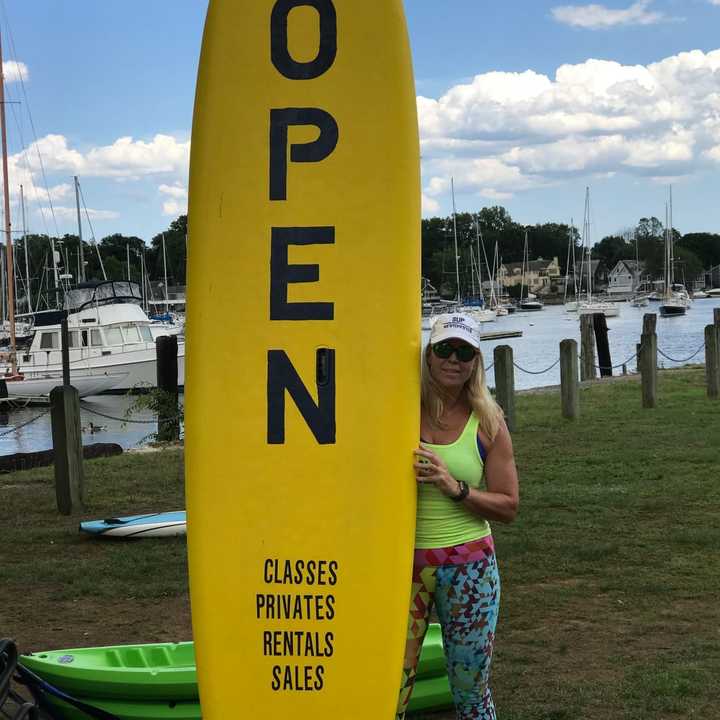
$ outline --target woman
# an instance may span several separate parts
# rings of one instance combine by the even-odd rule
[[[495,720],[496,714],[488,682],[499,605],[500,585],[489,521],[513,522],[519,502],[518,481],[511,440],[501,409],[487,390],[477,324],[466,314],[441,315],[433,325],[428,346],[424,349],[422,376],[421,439],[414,465],[418,487],[416,538],[408,635],[397,720],[404,718],[431,609],[434,605],[441,625],[449,678],[458,719]]]

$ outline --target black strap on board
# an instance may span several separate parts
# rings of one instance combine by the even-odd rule
[[[17,680],[26,686],[31,692],[43,711],[55,720],[61,720],[61,716],[57,712],[48,702],[45,696],[49,695],[71,705],[95,720],[120,720],[117,716],[106,711],[81,701],[69,695],[42,679],[22,664],[17,664]]]

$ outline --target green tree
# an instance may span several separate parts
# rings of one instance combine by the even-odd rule
[[[156,235],[152,239],[151,244],[152,252],[148,259],[152,261],[152,266],[148,265],[151,269],[152,277],[159,280],[164,277],[163,254],[163,235],[165,242],[165,250],[168,280],[168,285],[184,285],[186,281],[186,268],[187,256],[186,249],[187,227],[187,215],[181,215],[171,223],[167,230]]]
[[[720,235],[709,233],[690,233],[682,236],[677,243],[678,247],[691,251],[699,260],[704,270],[715,266],[720,265]]]
[[[635,258],[635,248],[633,243],[628,242],[626,238],[618,235],[604,237],[593,249],[593,255],[604,262],[609,271],[613,269],[619,260],[629,260]]]

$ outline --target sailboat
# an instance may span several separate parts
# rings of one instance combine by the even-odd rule
[[[638,280],[638,286],[636,290],[636,293],[630,301],[631,306],[639,308],[649,306],[649,297],[646,295],[642,295],[637,292],[641,286],[641,272],[639,260],[639,241],[636,233],[635,239],[636,259],[636,269]]]
[[[584,219],[583,228],[583,245],[586,258],[587,276],[586,299],[578,301],[577,311],[579,316],[591,314],[603,314],[607,317],[617,317],[620,313],[620,306],[616,303],[601,301],[592,297],[592,280],[593,276],[591,256],[590,229],[590,198],[589,187],[586,187]]]
[[[45,368],[43,372],[31,378],[26,376],[18,370],[14,283],[15,274],[9,192],[9,180],[5,105],[4,74],[2,56],[2,42],[0,37],[0,130],[2,162],[3,196],[6,242],[5,254],[6,268],[6,295],[9,324],[8,330],[9,336],[8,351],[1,354],[0,359],[6,364],[2,378],[5,382],[8,396],[28,398],[47,397],[54,386],[63,385],[62,367],[54,373]],[[93,376],[82,374],[73,376],[72,380],[81,396],[102,392],[114,387],[126,377],[127,373],[99,373]]]
[[[500,273],[501,266],[497,240],[494,246],[493,263],[490,281],[491,282],[490,306],[495,312],[497,317],[506,316],[511,312],[508,307],[501,302]]]
[[[525,233],[522,270],[519,309],[526,311],[540,311],[544,307],[542,301],[537,298],[537,296],[531,293],[528,285],[527,293],[524,293],[526,271],[529,275],[529,262],[528,239],[528,234],[526,229]]]
[[[455,301],[457,309],[469,314],[478,322],[485,322],[494,321],[496,318],[495,312],[483,307],[484,305],[484,299],[482,293],[482,288],[480,270],[480,259],[479,252],[480,244],[479,221],[476,221],[476,227],[478,246],[478,282],[480,286],[480,299],[481,305],[464,305],[462,299],[459,265],[459,261],[460,257],[458,249],[457,232],[456,209],[454,189],[454,179],[451,177],[451,189],[453,209],[453,228],[455,259],[456,289],[456,297]]]
[[[674,282],[674,250],[672,222],[672,187],[670,187],[670,201],[669,212],[666,204],[665,254],[664,271],[664,290],[659,310],[662,317],[685,315],[692,302],[684,286]]]
[[[564,297],[564,305],[566,312],[577,312],[578,306],[578,294],[577,272],[575,256],[575,248],[574,225],[572,219],[568,234],[568,246],[566,266],[565,286]],[[571,258],[572,258],[574,293],[574,300],[567,299]]]
[[[476,306],[466,309],[476,321],[481,323],[490,322],[494,322],[497,318],[497,313],[496,309],[491,303],[489,307],[485,305],[484,294],[482,288],[481,257],[480,252],[482,246],[482,251],[485,258],[486,267],[488,268],[487,259],[480,229],[480,225],[479,216],[476,216],[475,221],[477,252],[477,279],[481,304],[480,308]],[[490,273],[491,289],[493,279]]]

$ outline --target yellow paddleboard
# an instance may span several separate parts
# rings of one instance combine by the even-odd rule
[[[415,507],[412,452],[419,438],[420,213],[419,150],[412,70],[402,0],[211,0],[202,50],[192,138],[189,249],[189,304],[186,415],[186,470],[191,599],[203,718],[393,719],[399,689],[408,610]]]

